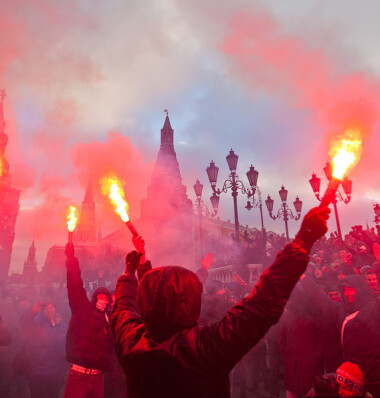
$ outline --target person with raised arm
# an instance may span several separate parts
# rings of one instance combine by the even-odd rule
[[[272,325],[277,323],[294,287],[306,268],[309,261],[309,254],[313,243],[326,233],[327,229],[326,223],[330,210],[325,207],[312,209],[304,218],[301,228],[293,241],[285,246],[268,269],[264,273],[250,295],[235,305],[220,321],[208,326],[197,326],[201,305],[202,284],[192,271],[176,266],[161,267],[150,269],[150,263],[145,261],[145,251],[144,242],[141,237],[132,238],[137,250],[127,255],[125,273],[119,277],[116,288],[116,299],[112,319],[112,328],[115,337],[117,354],[126,376],[128,398],[143,398],[147,397],[164,398],[178,397],[187,398],[216,397],[221,398],[230,396],[229,373],[237,362],[254,346],[262,339]],[[135,276],[136,270],[140,279],[139,285]]]

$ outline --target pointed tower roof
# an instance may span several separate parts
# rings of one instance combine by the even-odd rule
[[[166,116],[164,124],[162,130],[161,128],[161,132],[165,131],[169,131],[173,132],[173,130],[171,126],[170,121],[168,114],[168,110],[165,110]]]
[[[161,144],[153,172],[151,182],[147,190],[147,197],[141,201],[141,214],[143,218],[159,219],[164,215],[167,220],[171,218],[176,217],[180,214],[187,213],[189,208],[191,209],[191,203],[187,197],[186,188],[182,183],[182,178],[174,147],[174,131],[171,126],[167,110],[165,110],[166,116],[163,127],[161,130]],[[168,211],[171,211],[172,216],[168,216]],[[168,205],[168,196],[170,199],[171,204]]]
[[[83,203],[84,202],[86,202],[86,203],[90,202],[94,202],[93,184],[92,171],[90,174],[88,183],[84,199]]]
[[[175,156],[174,143],[174,131],[171,126],[170,121],[168,114],[168,110],[165,110],[166,116],[164,124],[162,129],[161,130],[161,139],[160,152],[167,154],[171,153],[171,155]]]

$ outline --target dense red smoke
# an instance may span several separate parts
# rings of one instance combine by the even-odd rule
[[[149,164],[145,163],[139,150],[134,147],[128,138],[117,132],[108,132],[106,142],[95,141],[88,143],[77,143],[71,149],[71,155],[72,163],[83,187],[87,186],[88,180],[91,172],[94,185],[94,189],[98,202],[106,213],[119,222],[118,216],[114,216],[113,208],[107,199],[99,194],[100,190],[99,180],[103,177],[107,175],[113,174],[125,181],[124,192],[125,190],[125,198],[130,207],[130,217],[133,218],[139,216],[139,202],[146,194],[146,187],[151,176],[153,163]]]
[[[323,129],[322,133],[329,142],[330,136],[342,133],[346,128],[359,128],[365,136],[373,130],[378,120],[378,112],[380,103],[380,83],[367,73],[353,72],[347,72],[348,67],[320,48],[315,48],[307,41],[284,32],[281,25],[271,15],[261,12],[260,14],[250,13],[236,15],[231,21],[229,31],[225,38],[223,46],[225,53],[232,57],[237,67],[236,73],[242,74],[245,80],[253,84],[251,88],[269,90],[285,97],[300,106],[309,109],[317,118]]]

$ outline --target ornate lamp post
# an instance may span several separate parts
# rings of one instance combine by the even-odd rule
[[[250,211],[253,207],[260,209],[261,223],[262,234],[263,240],[263,247],[265,251],[266,243],[266,231],[264,226],[263,217],[262,204],[261,191],[257,185],[257,183],[259,172],[251,165],[249,170],[246,174],[252,191],[248,192],[248,201],[246,207],[246,209]],[[258,195],[258,200],[255,200],[254,196],[256,191],[257,189]]]
[[[373,209],[375,214],[375,218],[374,221],[376,224],[380,223],[380,207],[379,203],[373,203],[372,206],[373,204]]]
[[[200,244],[201,248],[203,248],[202,225],[202,215],[204,214],[212,217],[216,216],[218,210],[219,202],[219,197],[214,194],[210,198],[214,211],[213,213],[210,213],[205,203],[203,202],[202,197],[203,186],[198,179],[197,180],[193,187],[196,197],[196,201],[194,204],[194,209],[199,217],[199,228]]]
[[[288,191],[282,186],[279,192],[280,198],[282,202],[280,209],[278,211],[276,216],[272,215],[273,209],[274,201],[268,194],[268,196],[265,202],[270,216],[274,220],[282,216],[285,223],[286,235],[287,240],[289,241],[288,224],[289,217],[297,221],[300,218],[302,209],[302,202],[297,195],[295,202],[293,202],[297,215],[295,216],[292,211],[288,206],[286,202],[287,202],[287,197]]]
[[[238,159],[238,154],[237,156],[231,148],[229,153],[226,158],[230,172],[228,179],[224,181],[222,189],[216,188],[216,184],[219,169],[212,160],[210,164],[206,169],[213,193],[213,195],[210,200],[215,202],[217,197],[219,201],[219,197],[222,192],[227,193],[228,189],[231,189],[232,193],[234,208],[235,230],[235,240],[239,241],[239,224],[238,219],[237,198],[239,189],[243,194],[248,194],[250,190],[246,190],[242,181],[239,180],[236,171]]]
[[[345,199],[339,191],[336,192],[335,198],[332,203],[333,203],[336,220],[338,234],[341,240],[342,236],[340,224],[337,208],[337,203],[338,199],[346,204],[350,202],[351,198],[352,188],[352,181],[346,177],[342,180],[341,185],[346,196]],[[321,180],[313,172],[312,177],[309,181],[315,195],[318,200],[321,201],[320,192],[320,184]],[[332,177],[332,166],[328,161],[323,169],[327,179],[330,181]]]

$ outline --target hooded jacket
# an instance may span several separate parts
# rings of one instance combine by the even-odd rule
[[[197,326],[200,308],[201,284],[193,272],[177,267],[169,267],[153,269],[145,275],[138,288],[137,280],[133,275],[125,274],[118,279],[116,290],[116,300],[112,321],[118,356],[126,375],[128,398],[142,398],[153,397],[158,398],[229,397],[229,373],[236,363],[263,337],[270,327],[278,321],[294,286],[306,267],[309,257],[305,250],[293,242],[280,253],[271,267],[264,272],[260,281],[255,287],[251,295],[237,304],[218,322],[208,326],[201,327]]]
[[[370,385],[377,385],[378,390],[380,387],[380,300],[376,296],[368,287],[361,276],[353,276],[346,277],[339,286],[342,292],[342,297],[344,298],[343,292],[344,286],[353,287],[357,292],[352,303],[345,302],[346,308],[348,315],[343,322],[341,333],[341,338],[344,360],[355,363],[359,366],[364,375],[367,388],[371,392]]]
[[[67,284],[69,303],[72,314],[66,339],[66,358],[68,362],[90,369],[107,370],[110,365],[110,359],[113,348],[113,338],[111,329],[104,312],[96,308],[96,297],[100,294],[106,294],[109,298],[111,303],[111,297],[108,289],[101,287],[94,291],[91,302],[88,300],[86,292],[83,286],[78,260],[75,258],[68,258],[66,263],[67,269]]]

